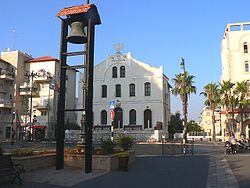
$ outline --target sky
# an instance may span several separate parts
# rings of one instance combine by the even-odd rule
[[[123,53],[131,52],[133,57],[145,63],[150,64],[156,67],[163,66],[165,75],[169,78],[170,85],[173,85],[172,79],[181,72],[180,64],[181,58],[185,59],[186,67],[186,71],[190,74],[195,76],[195,85],[197,88],[197,95],[191,95],[188,105],[188,119],[198,120],[203,107],[204,97],[199,95],[205,85],[211,82],[219,83],[221,72],[220,43],[222,38],[227,24],[231,23],[244,22],[250,21],[249,14],[249,0],[176,0],[172,1],[168,0],[156,0],[152,1],[138,0],[90,0],[91,3],[96,5],[101,18],[102,24],[95,27],[95,65],[101,63],[107,56],[115,53],[113,45],[119,43],[124,44]],[[6,1],[1,1],[0,26],[0,52],[8,48],[28,53],[34,57],[51,56],[59,59],[61,24],[61,20],[55,16],[62,8],[88,3],[86,0],[10,0]],[[182,111],[182,106],[179,97],[171,96],[171,112]]]

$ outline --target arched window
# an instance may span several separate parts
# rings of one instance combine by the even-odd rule
[[[146,82],[144,88],[145,92],[145,96],[150,96],[151,94],[151,84],[148,82]]]
[[[244,53],[248,53],[248,46],[247,42],[244,42],[243,45]]]
[[[106,98],[107,96],[107,85],[102,85],[102,96],[101,94],[102,98]]]
[[[130,84],[129,87],[129,95],[130,97],[135,96],[135,84]]]
[[[116,84],[115,87],[115,93],[116,91],[115,96],[117,97],[121,97],[121,85],[120,84]]]
[[[133,109],[129,111],[129,124],[132,125],[136,125],[136,110]]]
[[[114,66],[112,69],[112,78],[117,78],[117,67]]]
[[[107,111],[106,110],[102,110],[101,113],[101,125],[107,125]]]
[[[151,128],[152,128],[152,114],[151,110],[147,109],[144,111],[144,129]]]
[[[244,64],[245,68],[245,72],[249,72],[249,62],[247,61],[246,60]]]
[[[125,66],[121,66],[120,69],[120,78],[125,78]]]
[[[114,128],[122,128],[123,126],[123,112],[122,108],[118,107],[119,108],[115,108],[114,112],[115,110],[114,124]]]

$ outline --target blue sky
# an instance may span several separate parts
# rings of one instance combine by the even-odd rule
[[[95,45],[95,65],[104,60],[107,56],[115,52],[112,44],[123,43],[125,46],[122,52],[131,52],[133,57],[139,60],[157,67],[163,65],[165,73],[170,80],[170,84],[173,85],[172,78],[181,71],[179,64],[182,56],[186,61],[186,70],[191,74],[196,76],[195,83],[197,90],[197,94],[191,96],[188,108],[188,115],[189,119],[197,120],[203,107],[204,98],[199,95],[205,85],[210,82],[219,82],[221,72],[220,49],[220,42],[224,32],[227,23],[244,22],[249,21],[249,0],[177,0],[173,1],[167,0],[157,0],[153,1],[137,0],[91,0],[89,1],[97,6],[101,18],[102,24],[96,26]],[[88,1],[82,0],[40,0],[36,1],[32,0],[10,0],[1,2],[1,12],[0,21],[1,25],[0,34],[0,51],[4,51],[8,47],[12,49],[17,49],[32,55],[33,57],[50,56],[59,58],[60,32],[60,19],[54,16],[63,8],[86,3]],[[171,97],[171,110],[173,113],[178,110],[182,111],[181,105],[179,97]]]

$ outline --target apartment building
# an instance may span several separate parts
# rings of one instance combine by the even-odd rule
[[[9,139],[11,139],[12,135],[11,136],[12,130],[12,126],[13,116],[12,116],[14,108],[13,102],[14,96],[14,90],[15,74],[16,68],[12,65],[6,61],[0,59],[0,140]]]
[[[1,58],[13,66],[16,71],[16,78],[13,87],[14,94],[13,95],[13,110],[16,114],[15,122],[14,124],[18,127],[20,123],[20,130],[15,133],[17,139],[23,139],[34,140],[48,138],[46,139],[51,139],[55,138],[55,129],[57,114],[58,91],[60,88],[60,66],[59,59],[48,56],[33,58],[32,56],[17,50],[13,51],[8,50],[1,53]],[[76,70],[67,70],[66,93],[66,108],[75,108],[75,94]],[[65,122],[76,123],[76,116],[74,112],[65,113]]]
[[[204,107],[201,113],[199,124],[204,132],[206,137],[204,138],[208,138],[212,139],[212,112],[210,108],[208,107]],[[215,116],[215,132],[216,138],[217,140],[222,139],[221,133],[222,135],[221,118],[220,109],[216,109],[214,114]]]

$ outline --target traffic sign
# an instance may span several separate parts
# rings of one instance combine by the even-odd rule
[[[110,117],[111,121],[113,121],[115,116],[115,114],[114,110],[111,110],[110,113]]]
[[[116,101],[115,100],[111,100],[110,102],[109,100],[109,108],[110,110],[114,110],[115,109]]]

